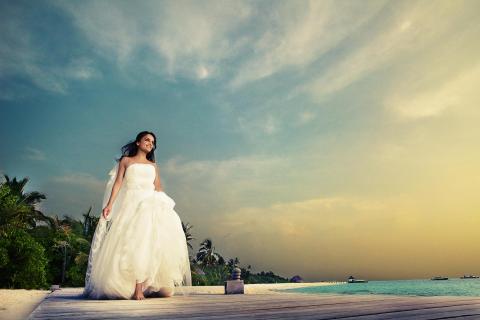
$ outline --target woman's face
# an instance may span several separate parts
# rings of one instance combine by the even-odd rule
[[[140,142],[137,142],[138,147],[145,152],[148,153],[153,150],[154,144],[154,137],[150,134],[146,134],[141,138]]]

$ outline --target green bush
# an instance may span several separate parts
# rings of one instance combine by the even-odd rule
[[[70,285],[74,287],[83,287],[85,284],[85,274],[86,270],[81,266],[77,265],[74,265],[68,269],[67,274],[67,280]]]
[[[5,227],[0,232],[0,287],[5,288],[23,288],[27,289],[38,288],[47,288],[45,268],[47,263],[43,247],[39,244],[24,230],[13,227]]]
[[[5,247],[0,247],[0,268],[2,268],[7,265],[9,260],[8,256],[8,252]]]
[[[207,286],[208,284],[207,278],[205,275],[201,275],[193,273],[191,274],[192,280],[192,285],[195,286]]]

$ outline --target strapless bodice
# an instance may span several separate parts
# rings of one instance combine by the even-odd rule
[[[154,183],[156,175],[155,171],[155,167],[151,164],[145,163],[133,163],[128,166],[125,171],[123,183],[126,189],[131,189],[154,190]]]

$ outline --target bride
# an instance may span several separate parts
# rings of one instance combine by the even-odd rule
[[[191,286],[190,264],[186,239],[179,216],[174,210],[175,202],[163,191],[158,168],[155,162],[156,137],[152,132],[142,131],[137,135],[136,140],[122,147],[122,155],[110,172],[110,179],[107,183],[102,205],[103,209],[92,240],[85,281],[84,297],[96,299],[143,299],[147,296],[157,296],[166,297],[174,295],[174,287]]]

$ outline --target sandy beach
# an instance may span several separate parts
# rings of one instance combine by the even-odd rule
[[[26,319],[31,312],[37,307],[50,292],[49,290],[32,290],[18,289],[12,290],[4,289],[0,289],[0,319]],[[245,294],[283,294],[273,290],[277,290],[303,287],[308,286],[315,286],[336,284],[334,282],[311,282],[307,283],[283,283],[261,284],[245,284]],[[191,294],[197,294],[201,295],[206,294],[224,294],[224,286],[193,286],[191,287],[185,287],[184,290]]]
[[[36,290],[14,289],[0,289],[0,319],[26,319],[31,312],[37,307],[50,292],[49,290]]]

